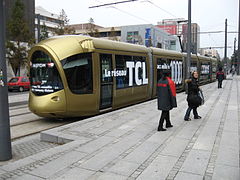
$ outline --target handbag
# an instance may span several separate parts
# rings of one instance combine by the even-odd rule
[[[201,101],[200,105],[203,105],[204,103],[205,102],[203,93],[201,89],[198,91],[198,96],[200,97]]]

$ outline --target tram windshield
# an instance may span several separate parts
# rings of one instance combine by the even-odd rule
[[[60,90],[64,88],[63,87],[61,79],[59,75],[59,73],[53,61],[48,55],[41,51],[37,51],[33,53],[30,65],[30,76],[31,88],[32,92],[36,95],[44,95],[52,93]]]

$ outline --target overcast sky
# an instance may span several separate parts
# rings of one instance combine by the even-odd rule
[[[94,20],[95,24],[106,27],[127,25],[140,24],[156,24],[163,19],[178,18],[183,18],[187,19],[188,13],[188,0],[143,0],[106,7],[95,8],[89,9],[90,6],[108,3],[111,2],[122,1],[120,0],[48,0],[35,0],[36,6],[41,6],[45,9],[53,13],[58,14],[60,13],[61,9],[64,9],[67,15],[70,20],[70,24],[87,23],[91,16]],[[212,31],[224,31],[225,18],[228,18],[228,31],[238,31],[238,0],[192,0],[192,22],[199,24],[201,32]],[[215,34],[210,33],[200,35],[200,47],[224,47],[224,33]],[[233,50],[234,38],[237,37],[237,34],[232,33],[228,35],[228,46],[232,46],[232,48],[228,49],[228,56],[232,56]],[[221,56],[223,56],[223,49],[218,49]]]

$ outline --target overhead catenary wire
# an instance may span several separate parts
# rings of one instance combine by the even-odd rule
[[[113,8],[121,12],[129,15],[136,18],[145,21],[143,22],[151,23],[151,24],[153,23],[148,20],[142,18],[138,16],[132,14],[126,11],[120,9],[112,5],[115,5],[121,3],[131,2],[130,0],[128,1],[121,1],[110,3],[108,3],[100,5],[92,6],[88,8],[95,8],[105,6],[110,6],[110,8]],[[176,16],[168,11],[160,7],[151,1],[149,0],[145,0],[141,2],[147,2],[151,4],[159,9],[160,9],[164,12],[176,18]],[[95,0],[101,3],[104,3],[98,0]],[[140,0],[136,0],[134,1],[138,1]]]
[[[121,12],[129,15],[136,18],[145,22],[150,23],[152,24],[153,23],[149,21],[140,17],[130,13],[126,11],[125,11],[113,6],[110,6],[110,8],[113,8]]]
[[[138,1],[140,0],[124,0],[126,1],[121,1],[109,3],[97,5],[95,6],[91,6],[88,8],[95,8],[105,6],[116,5],[117,4],[131,2]]]
[[[153,23],[145,19],[130,13],[126,11],[120,9],[112,5],[107,8],[112,8],[117,10],[128,15],[133,17],[139,20],[143,21],[147,23],[151,23],[151,24]],[[97,1],[101,3],[104,3],[102,1],[96,0]]]
[[[154,3],[150,0],[145,0],[142,2],[147,2],[151,4],[159,9],[172,16],[176,18],[178,17],[168,11],[162,8]]]
[[[226,31],[207,31],[205,32],[198,32],[198,34],[206,34],[219,33],[224,33]],[[229,33],[239,33],[236,31],[228,31],[230,32],[226,32]]]

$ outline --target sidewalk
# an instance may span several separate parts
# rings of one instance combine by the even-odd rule
[[[206,100],[205,104],[198,109],[199,113],[202,117],[200,120],[184,121],[183,117],[187,107],[186,98],[186,93],[177,93],[178,107],[170,112],[171,116],[171,120],[174,127],[169,129],[165,132],[158,132],[157,127],[160,113],[157,109],[157,101],[153,100],[132,106],[77,122],[47,131],[41,133],[41,140],[63,144],[52,148],[45,151],[5,165],[0,166],[0,179],[32,180],[53,179],[82,180],[86,179],[93,180],[97,179],[102,180],[159,180],[163,179],[190,180],[222,180],[239,180],[239,141],[240,127],[239,122],[240,104],[240,77],[234,77],[233,80],[225,80],[223,83],[223,89],[217,89],[217,82],[206,85],[202,87]]]

